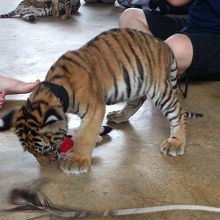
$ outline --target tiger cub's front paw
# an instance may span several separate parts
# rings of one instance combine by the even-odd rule
[[[160,151],[164,154],[168,155],[173,156],[183,155],[185,151],[185,143],[180,140],[177,138],[168,138],[168,139],[164,141],[161,145]]]
[[[62,16],[63,21],[64,20],[70,18],[70,16],[66,14],[65,14],[63,15]]]
[[[73,153],[61,156],[61,158],[59,162],[59,165],[62,171],[67,174],[81,174],[86,173],[90,170],[91,164],[91,158],[89,158],[83,157],[77,154],[71,154]]]
[[[115,111],[108,113],[107,118],[107,119],[109,122],[113,122],[117,123],[126,122],[128,119],[129,118],[125,115],[124,115],[122,110],[117,110],[119,111]]]
[[[57,10],[53,10],[52,12],[52,16],[56,18],[60,17],[59,16],[59,11]]]

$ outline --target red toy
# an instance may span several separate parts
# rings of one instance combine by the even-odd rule
[[[74,145],[74,143],[72,139],[70,138],[73,136],[69,135],[65,135],[64,140],[59,149],[59,152],[62,153],[67,153],[71,151]]]
[[[62,144],[60,145],[59,152],[62,153],[67,153],[71,151],[73,149],[74,145],[74,141],[72,140],[72,136],[70,135],[64,135],[64,140]],[[101,135],[98,137],[97,142],[98,144],[102,139],[100,136],[104,136],[105,135],[109,133],[110,131],[111,133],[112,128],[108,126],[102,126],[102,128],[99,135]],[[78,129],[75,129],[75,131],[76,133]]]

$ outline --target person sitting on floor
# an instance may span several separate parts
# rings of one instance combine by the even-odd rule
[[[220,80],[220,5],[220,1],[212,0],[192,0],[190,6],[188,16],[171,16],[168,14],[162,14],[155,11],[144,10],[135,8],[126,9],[121,15],[119,21],[119,26],[122,28],[133,28],[150,34],[165,41],[171,48],[177,61],[178,73],[179,78],[182,78],[186,72],[190,79],[203,80]],[[148,4],[154,7],[154,3],[158,4],[162,2],[170,4],[177,7],[185,4],[189,4],[191,0],[160,0],[162,1],[152,0]]]

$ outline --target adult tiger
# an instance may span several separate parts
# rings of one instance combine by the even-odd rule
[[[182,109],[176,95],[176,77],[177,71],[176,62],[170,48],[163,42],[142,32],[129,29],[114,29],[102,33],[77,50],[67,52],[63,55],[53,64],[48,73],[44,82],[35,90],[32,93],[23,107],[14,110],[0,120],[0,130],[6,130],[14,126],[15,131],[25,148],[35,156],[40,162],[42,158],[47,159],[53,158],[56,154],[64,135],[67,131],[67,122],[65,112],[71,112],[81,117],[81,125],[75,141],[75,151],[67,155],[64,160],[60,160],[60,167],[66,173],[73,173],[77,174],[86,172],[90,169],[91,163],[91,154],[96,142],[97,136],[100,130],[105,112],[105,104],[109,105],[124,101],[128,101],[126,105],[122,110],[110,113],[107,115],[108,120],[118,123],[126,121],[136,112],[146,99],[148,95],[169,121],[171,130],[170,137],[161,144],[161,151],[165,154],[176,156],[184,153],[186,142],[186,136],[185,129],[187,117],[198,116],[202,116],[199,114],[189,114]],[[39,149],[44,149],[45,155]]]

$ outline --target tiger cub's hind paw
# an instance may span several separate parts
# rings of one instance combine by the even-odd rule
[[[119,123],[128,121],[128,117],[122,113],[124,112],[120,110],[116,111],[114,111],[109,113],[107,116],[107,120],[110,122],[112,122]]]
[[[63,16],[62,14],[62,19],[65,20],[70,18],[70,15],[66,14],[64,14]]]
[[[168,139],[164,141],[161,145],[160,151],[164,154],[168,155],[173,156],[183,155],[185,151],[185,143],[182,142],[182,141],[177,138],[168,138]]]

